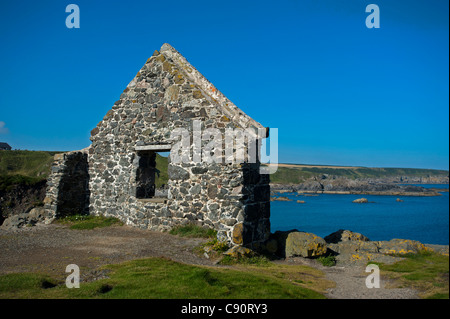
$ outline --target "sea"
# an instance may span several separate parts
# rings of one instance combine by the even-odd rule
[[[292,199],[292,201],[271,201],[271,232],[295,229],[316,234],[322,238],[340,229],[361,233],[373,241],[388,240],[395,238],[416,240],[426,244],[434,244],[449,245],[449,192],[440,192],[441,196],[425,197],[393,196],[365,195],[311,194],[300,195],[296,193],[284,193],[280,195]],[[430,188],[449,189],[449,184],[413,184],[415,185]],[[356,198],[367,198],[369,203],[362,204],[352,203]],[[306,203],[296,203],[298,199]],[[399,197],[403,202],[395,201]]]

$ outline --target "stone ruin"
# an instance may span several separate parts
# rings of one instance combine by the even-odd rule
[[[260,163],[246,160],[242,163],[211,163],[191,161],[179,163],[172,160],[173,155],[171,151],[176,142],[170,135],[177,127],[193,132],[193,121],[201,121],[204,128],[217,128],[223,133],[227,128],[264,129],[267,137],[268,130],[245,114],[221,93],[178,52],[168,44],[164,44],[159,51],[155,51],[128,85],[112,108],[91,132],[91,146],[83,150],[56,155],[48,182],[44,208],[51,216],[58,217],[75,214],[90,214],[116,217],[128,225],[155,231],[166,231],[175,226],[190,223],[216,229],[218,233],[218,240],[234,245],[240,245],[254,248],[270,236],[270,198],[269,175],[260,173]],[[157,152],[171,152],[168,157],[168,181],[164,190],[158,190],[155,186],[155,179],[160,170],[155,163]]]

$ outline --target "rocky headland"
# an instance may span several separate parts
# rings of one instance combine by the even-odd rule
[[[390,177],[373,179],[351,179],[351,178],[322,175],[323,176],[311,178],[299,184],[280,184],[282,183],[271,184],[271,190],[274,192],[289,192],[317,194],[356,194],[379,195],[408,196],[441,196],[440,192],[448,191],[448,189],[434,188],[426,188],[419,186],[406,184],[402,184],[405,179],[411,184],[413,180],[418,183],[444,184],[448,184],[448,177],[435,178],[425,179],[404,178],[400,177],[394,178]]]
[[[369,261],[388,263],[392,263],[398,261],[400,256],[407,254],[413,254],[425,251],[431,251],[448,256],[449,252],[449,245],[438,245],[424,244],[418,241],[406,239],[392,239],[388,241],[372,241],[367,237],[362,234],[348,230],[339,230],[323,238],[312,233],[295,230],[287,231],[277,231],[271,235],[265,246],[266,251],[282,258],[299,257],[314,258],[329,255],[335,256],[335,260],[339,264],[367,263]]]

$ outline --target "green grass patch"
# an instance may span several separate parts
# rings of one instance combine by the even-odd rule
[[[132,299],[150,298],[155,299],[284,299],[319,299],[324,298],[323,294],[304,287],[285,278],[278,278],[268,273],[253,271],[203,267],[183,264],[161,258],[149,258],[108,266],[110,278],[87,283],[80,283],[80,289],[67,289],[64,283],[60,283],[52,288],[44,288],[41,282],[46,281],[53,283],[52,279],[40,274],[10,274],[0,276],[0,298],[45,298]],[[295,273],[299,273],[298,266]]]
[[[216,237],[209,237],[207,238],[212,238],[211,240],[205,243],[200,245],[199,248],[202,252],[206,250],[211,251],[213,251],[217,253],[222,253],[228,250],[231,247],[224,241],[218,241]],[[214,232],[213,236],[216,236]]]
[[[391,265],[379,264],[380,269],[385,272],[388,276],[398,279],[398,282],[401,286],[414,288],[420,290],[422,298],[449,298],[449,257],[436,253],[428,251],[419,253],[402,255],[405,259],[396,263]]]
[[[170,234],[184,237],[199,238],[216,238],[217,234],[217,231],[213,229],[209,228],[202,227],[192,224],[189,224],[181,226],[177,226],[173,228],[169,231]]]
[[[114,217],[95,216],[89,215],[75,215],[71,216],[67,216],[58,220],[59,223],[67,224],[71,227],[68,228],[73,229],[82,230],[98,228],[107,227],[115,225],[123,225],[123,223],[118,219]]]
[[[32,177],[42,179],[46,179],[50,172],[51,166],[53,162],[53,156],[60,152],[38,151],[27,151],[16,150],[12,151],[0,151],[0,175],[20,175],[28,177]]]
[[[55,288],[59,283],[54,279],[44,274],[26,273],[15,273],[0,276],[0,298],[24,298],[29,299],[34,298],[38,298],[41,293],[48,289]]]
[[[271,264],[270,260],[266,257],[262,255],[249,256],[245,256],[239,255],[238,257],[234,257],[226,255],[223,258],[220,262],[221,265],[252,265],[262,267],[271,265]]]
[[[157,189],[160,188],[168,183],[168,158],[160,155],[157,152],[156,157],[156,169],[155,182],[155,186]]]
[[[321,256],[317,258],[317,261],[321,263],[322,265],[327,267],[331,267],[336,265],[336,260],[335,256],[329,255],[327,256]]]
[[[299,168],[278,167],[277,171],[273,174],[270,177],[270,179],[271,183],[290,184],[296,184],[301,183],[315,175],[310,172],[307,172]]]

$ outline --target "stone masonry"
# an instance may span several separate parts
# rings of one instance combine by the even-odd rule
[[[89,213],[89,183],[87,150],[56,154],[54,160],[49,177],[47,180],[47,185],[46,196],[44,200],[44,208],[49,212],[51,217],[63,217],[78,214],[85,214]]]
[[[171,151],[177,141],[170,134],[176,129],[182,128],[192,133],[194,122],[201,123],[202,129],[217,128],[222,134],[227,129],[260,129],[265,128],[242,112],[193,67],[184,57],[168,44],[164,44],[161,49],[153,54],[126,88],[112,108],[91,132],[92,145],[82,152],[72,152],[58,157],[55,162],[53,173],[49,180],[46,207],[58,216],[75,212],[117,217],[128,225],[156,231],[166,231],[177,225],[192,223],[217,230],[219,240],[235,245],[254,247],[267,239],[270,233],[270,199],[269,176],[260,174],[260,163],[209,163],[192,161],[174,162],[172,151],[168,158],[168,197],[155,197],[155,174],[157,170],[155,158],[157,152]],[[66,175],[68,171],[75,179],[71,187],[63,183]],[[66,204],[73,200],[79,203],[70,208]],[[87,185],[85,190],[79,190],[82,185]],[[86,174],[81,173],[84,166]],[[75,157],[84,165],[76,162]],[[77,197],[72,192],[78,192]]]

